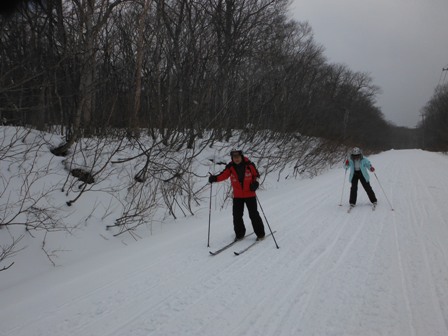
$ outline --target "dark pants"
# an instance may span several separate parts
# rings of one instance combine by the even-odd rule
[[[263,237],[265,234],[264,226],[261,218],[257,209],[257,201],[255,196],[250,198],[233,198],[233,218],[234,230],[237,238],[240,238],[244,237],[246,231],[243,219],[244,208],[244,204],[246,204],[255,234],[259,237]]]
[[[353,176],[351,189],[350,194],[350,198],[349,203],[352,204],[356,204],[357,197],[358,181],[359,180],[360,181],[368,196],[370,201],[373,203],[378,201],[377,200],[375,194],[369,182],[367,182],[363,175],[361,171],[355,171]]]

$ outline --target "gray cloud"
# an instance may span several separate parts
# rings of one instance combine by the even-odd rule
[[[298,21],[308,21],[313,29],[316,42],[324,46],[329,62],[346,64],[351,70],[369,73],[377,86],[381,87],[382,92],[378,97],[377,106],[382,110],[386,119],[399,126],[413,127],[419,122],[421,109],[432,96],[435,88],[440,81],[442,69],[448,65],[448,0],[293,0],[291,6],[291,16]]]

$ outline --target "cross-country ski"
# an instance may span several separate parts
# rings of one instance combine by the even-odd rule
[[[267,239],[265,238],[272,236],[272,234],[270,233],[267,235],[262,239],[258,239],[258,238],[253,242],[249,245],[243,249],[238,251],[234,251],[234,254],[238,256],[247,251],[259,243],[265,240]],[[272,233],[276,233],[276,231],[275,231]]]
[[[220,253],[224,251],[232,246],[238,242],[244,240],[242,239],[236,240],[236,239],[231,242],[225,245],[217,250],[213,251],[209,251],[210,255],[215,256]],[[252,233],[246,235],[244,238],[248,237],[254,234],[254,232],[250,232]]]
[[[354,205],[350,205],[347,209],[347,213],[351,213],[354,208],[358,207],[360,206]],[[375,210],[377,206],[377,204],[371,204],[370,207],[372,211],[376,211]],[[360,208],[365,207],[365,204],[364,207],[361,203]]]

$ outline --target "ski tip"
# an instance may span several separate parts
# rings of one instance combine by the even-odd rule
[[[234,252],[235,255],[238,256],[241,254],[238,252]]]
[[[209,254],[213,256],[215,255],[215,253],[211,251],[209,251]]]

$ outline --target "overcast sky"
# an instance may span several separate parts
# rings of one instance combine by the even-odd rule
[[[375,85],[381,88],[382,93],[378,95],[377,104],[384,114],[386,119],[399,126],[415,127],[419,120],[422,107],[427,103],[432,96],[435,88],[439,83],[448,82],[448,71],[441,70],[448,67],[448,0],[292,0],[291,11],[293,18],[299,21],[308,21],[313,29],[316,42],[325,48],[325,55],[330,63],[345,63],[351,70],[369,73]]]

